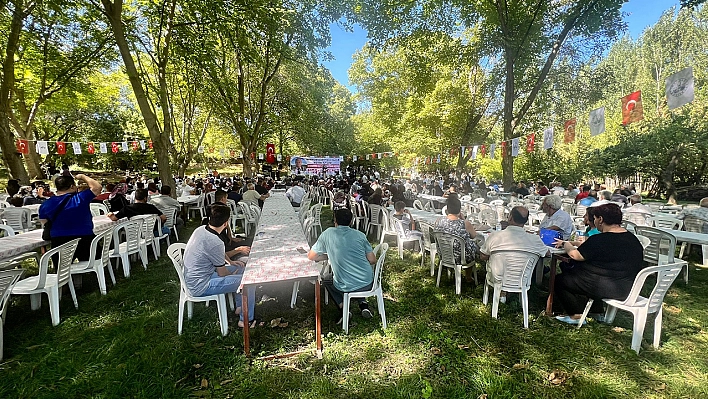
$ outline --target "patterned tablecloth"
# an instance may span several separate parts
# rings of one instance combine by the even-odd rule
[[[38,229],[26,233],[18,234],[14,236],[0,238],[0,261],[17,256],[21,254],[49,244],[49,242],[42,239],[42,229]],[[93,217],[94,229],[94,233],[99,233],[113,227],[117,222],[112,221],[106,215],[102,215]]]
[[[265,201],[243,278],[241,287],[248,285],[304,278],[315,278],[319,276],[320,268],[306,257],[309,246],[297,216],[287,197],[282,192],[271,192],[271,196]]]

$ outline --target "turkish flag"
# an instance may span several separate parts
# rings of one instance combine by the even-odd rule
[[[132,143],[132,147],[133,151],[137,151],[139,147],[139,145],[138,141],[133,141]]]
[[[502,156],[503,158],[506,157],[506,143],[507,142],[503,141],[501,143],[502,152]]]
[[[529,153],[534,151],[535,141],[535,133],[532,133],[527,136],[527,142],[526,151],[529,152]]]
[[[276,162],[275,152],[275,148],[274,144],[270,143],[269,142],[266,146],[266,161],[271,164]]]
[[[150,149],[153,149],[153,144],[152,140],[148,140],[148,145]]]
[[[481,145],[480,148],[480,155],[482,158],[485,157],[486,153],[486,145]]]
[[[111,144],[112,148],[112,152],[114,153],[118,153],[119,151],[119,146],[117,142],[112,142]]]
[[[95,147],[93,142],[89,142],[87,146],[87,152],[90,154],[94,154],[95,152]]]
[[[17,148],[17,151],[22,154],[28,154],[29,152],[29,144],[28,140],[22,139],[18,139],[16,144]]]
[[[630,123],[639,121],[643,119],[643,108],[641,98],[641,91],[636,91],[622,98],[622,114],[623,118],[622,125],[626,126]]]
[[[574,117],[573,119],[569,120],[564,123],[564,143],[567,144],[571,143],[575,140],[575,136],[576,132],[575,131],[577,123],[577,121]]]
[[[56,150],[57,154],[62,155],[64,155],[66,152],[66,146],[64,142],[58,141],[56,143]]]

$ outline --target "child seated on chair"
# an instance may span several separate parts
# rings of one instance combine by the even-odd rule
[[[403,228],[403,232],[407,238],[408,237],[417,236],[422,237],[423,233],[416,229],[416,224],[409,211],[405,207],[405,203],[402,201],[397,201],[394,205],[395,212],[391,214],[393,217],[401,221],[401,224]]]

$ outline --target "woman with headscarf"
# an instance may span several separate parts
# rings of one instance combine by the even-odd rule
[[[118,183],[114,188],[110,195],[108,199],[110,207],[110,212],[118,212],[126,206],[130,204],[126,197],[128,187],[127,187],[126,183]]]

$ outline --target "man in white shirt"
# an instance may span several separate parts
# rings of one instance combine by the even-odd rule
[[[293,207],[299,207],[305,194],[305,192],[299,181],[298,183],[287,190],[285,195],[290,201]]]
[[[556,195],[549,195],[544,197],[541,207],[544,213],[545,213],[549,216],[541,222],[540,229],[547,229],[560,231],[562,232],[563,240],[569,240],[572,233],[575,230],[571,216],[567,212],[562,209],[562,198]]]
[[[169,208],[176,208],[176,214],[178,214],[181,208],[181,205],[178,201],[171,197],[171,187],[167,185],[163,185],[160,190],[160,194],[155,196],[150,197],[149,202],[155,205],[158,209]],[[178,216],[176,218],[175,224],[179,229],[184,225],[184,221]]]
[[[495,251],[509,250],[530,252],[538,255],[542,257],[547,255],[549,251],[549,247],[544,244],[538,235],[526,233],[523,226],[528,222],[528,209],[522,206],[517,206],[511,209],[508,219],[508,227],[504,230],[491,233],[480,249],[480,259],[485,260],[490,258],[491,254]],[[490,284],[500,283],[504,273],[504,262],[487,262],[488,267],[487,280]]]
[[[262,195],[257,191],[255,189],[255,185],[252,183],[247,183],[247,191],[244,192],[241,202],[254,204],[254,205],[258,206],[259,204],[258,200],[265,200],[267,195]]]

